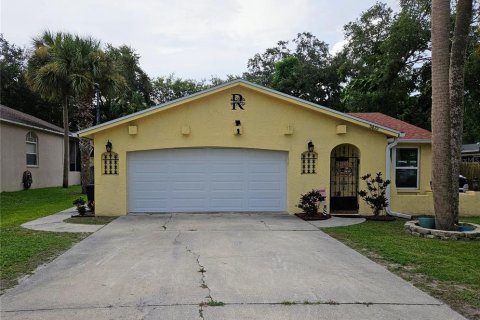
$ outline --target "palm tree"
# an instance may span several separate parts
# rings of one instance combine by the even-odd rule
[[[86,61],[90,66],[88,67],[89,77],[93,81],[87,91],[77,94],[73,100],[74,110],[74,118],[77,125],[77,129],[81,130],[92,126],[94,118],[93,113],[94,109],[93,105],[94,89],[94,83],[99,83],[101,89],[104,96],[110,98],[118,95],[122,92],[128,89],[125,78],[121,74],[120,65],[114,60],[112,56],[100,50],[91,53]],[[79,144],[81,157],[81,180],[82,192],[86,193],[86,187],[90,182],[90,156],[93,149],[92,142],[88,139],[80,138]]]
[[[451,185],[452,179],[452,168],[450,160],[450,125],[449,80],[449,60],[450,56],[449,47],[450,43],[449,38],[450,4],[450,0],[433,0],[432,3],[432,185],[434,210],[436,218],[436,228],[444,230],[454,230],[454,218],[451,211],[452,205]]]
[[[68,187],[69,155],[69,102],[74,96],[82,95],[90,89],[93,83],[92,74],[95,73],[95,64],[92,58],[99,49],[100,43],[92,38],[82,38],[77,35],[59,32],[53,33],[46,31],[41,35],[34,39],[34,51],[28,63],[26,75],[27,82],[31,88],[49,100],[58,102],[62,105],[63,111],[64,141],[64,153],[63,186],[64,188]]]
[[[472,16],[472,0],[458,0],[456,8],[456,13],[455,28],[452,42],[450,58],[450,77],[449,81],[450,87],[449,92],[450,96],[451,142],[452,184],[452,189],[451,193],[453,196],[452,207],[452,211],[456,223],[458,223],[459,208],[458,177],[460,173],[461,150],[463,134],[463,119],[464,97],[464,74],[466,54],[469,38],[470,25]]]

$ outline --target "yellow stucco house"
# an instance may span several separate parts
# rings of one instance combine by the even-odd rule
[[[297,204],[301,194],[314,189],[326,189],[328,210],[332,212],[370,214],[370,209],[358,198],[357,191],[365,187],[359,177],[367,173],[381,172],[393,182],[388,194],[391,201],[388,213],[399,216],[432,213],[432,197],[430,189],[431,161],[430,132],[378,113],[346,114],[321,106],[242,80],[236,80],[207,90],[80,131],[80,137],[92,139],[95,147],[95,202],[97,215],[124,215],[129,213],[156,212],[298,212]],[[473,193],[461,196],[461,214],[474,214],[475,204],[480,198]]]

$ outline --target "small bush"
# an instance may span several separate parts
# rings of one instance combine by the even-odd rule
[[[361,198],[368,204],[373,211],[374,216],[379,216],[384,210],[388,205],[388,200],[386,197],[386,191],[387,187],[390,183],[390,180],[383,180],[381,172],[377,172],[374,178],[370,173],[365,175],[360,178],[367,183],[367,190],[360,190],[358,193]]]
[[[82,205],[86,205],[84,204],[86,203],[84,198],[82,197],[80,197],[78,198],[73,201],[73,205],[77,206],[77,207]]]
[[[80,197],[73,201],[73,204],[77,207],[77,211],[81,216],[85,215],[86,211],[87,211],[86,202],[84,198]]]
[[[308,215],[312,216],[317,214],[321,202],[325,200],[325,197],[321,194],[320,190],[317,190],[313,189],[313,190],[305,194],[301,195],[300,201],[297,207],[301,209]]]

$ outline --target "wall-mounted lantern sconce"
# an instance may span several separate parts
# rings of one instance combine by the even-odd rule
[[[112,143],[108,140],[108,141],[106,145],[106,150],[107,152],[111,152],[112,151],[112,147],[113,147]]]
[[[240,135],[242,134],[242,130],[241,121],[239,120],[235,120],[234,133],[236,135]]]
[[[309,141],[307,145],[308,150],[309,152],[313,152],[314,150],[314,145],[312,141]]]

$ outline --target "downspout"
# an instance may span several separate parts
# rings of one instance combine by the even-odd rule
[[[386,161],[386,179],[391,181],[391,158],[390,156],[392,148],[396,146],[399,142],[398,138],[399,137],[391,139],[387,139],[388,143],[386,147],[385,159]],[[391,210],[391,185],[388,185],[386,191],[386,196],[388,203],[388,205],[386,209],[387,214],[393,216],[406,219],[411,219],[411,215],[395,212]]]

